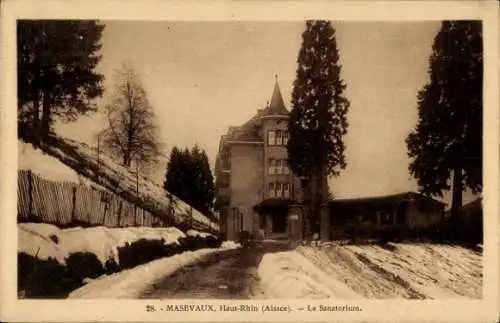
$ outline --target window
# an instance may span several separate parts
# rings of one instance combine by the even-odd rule
[[[282,137],[282,132],[279,130],[277,130],[276,133],[276,145],[281,145],[283,144]]]
[[[281,198],[282,196],[282,184],[280,183],[276,183],[276,197]]]
[[[290,170],[288,165],[286,161],[283,161],[283,174],[287,174],[286,175],[290,174]]]
[[[282,174],[283,172],[282,164],[282,160],[276,160],[276,174]]]
[[[289,183],[285,183],[284,185],[283,183],[283,197],[286,198],[290,198],[290,185]]]
[[[274,198],[275,196],[275,188],[274,183],[269,183],[269,197]]]
[[[268,145],[275,145],[275,132],[273,131],[269,131],[268,134]]]
[[[269,163],[268,168],[269,166],[268,170],[269,174],[275,174],[275,160],[273,159],[269,159]]]
[[[283,131],[283,145],[286,145],[288,141],[289,137],[289,132],[287,131]]]

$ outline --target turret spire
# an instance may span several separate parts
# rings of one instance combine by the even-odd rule
[[[273,113],[274,114],[283,114],[283,113],[287,114],[288,112],[285,107],[282,95],[280,89],[278,81],[278,76],[279,75],[275,74],[275,84],[273,92],[269,106],[269,112]]]

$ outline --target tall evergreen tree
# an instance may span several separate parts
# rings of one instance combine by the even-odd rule
[[[28,128],[40,134],[43,139],[48,136],[55,116],[62,117],[62,121],[73,121],[81,114],[96,110],[96,106],[92,103],[92,99],[102,96],[103,91],[102,84],[103,76],[94,70],[101,58],[98,52],[101,46],[100,41],[104,26],[95,21],[75,20],[19,20],[17,26],[18,117],[19,130]]]
[[[186,149],[180,150],[176,147],[172,149],[164,183],[164,189],[178,197],[199,211],[209,216],[213,207],[214,191],[214,180],[209,165],[208,158],[205,151],[195,145],[191,150]]]
[[[183,178],[183,173],[180,165],[181,161],[181,152],[178,147],[174,146],[171,151],[168,162],[167,167],[164,184],[163,186],[166,191],[179,197],[180,198],[179,194],[183,194],[181,192]]]
[[[312,220],[312,227],[305,230],[319,232],[319,204],[326,199],[328,195],[327,176],[338,176],[346,166],[343,137],[347,132],[348,123],[346,117],[350,104],[344,94],[346,86],[341,77],[341,68],[335,34],[335,30],[329,21],[307,21],[305,30],[302,35],[302,42],[297,61],[298,65],[292,95],[292,108],[289,121],[290,138],[288,142],[288,161],[294,173],[303,178],[303,187],[305,191],[305,203],[309,205],[309,213],[311,217],[308,222]]]
[[[198,146],[196,145],[191,149],[189,159],[190,175],[188,180],[189,190],[189,198],[190,204],[198,210],[202,211],[204,202],[204,187],[201,160],[201,152]]]
[[[208,156],[204,150],[202,150],[201,155],[201,168],[202,174],[203,196],[203,209],[206,214],[210,213],[212,209],[214,204],[215,192],[215,187],[214,178],[212,172],[210,168]]]
[[[191,186],[194,181],[194,173],[190,150],[189,152],[188,148],[184,148],[181,152],[180,156],[179,171],[182,175],[181,176],[181,185],[179,188],[179,193],[178,197],[179,197],[189,204],[192,204],[192,188]]]
[[[444,21],[434,41],[429,62],[429,82],[418,92],[418,122],[416,128],[406,139],[410,160],[409,171],[417,179],[420,191],[428,195],[443,196],[443,191],[450,190],[450,180],[453,176],[453,187],[451,215],[455,219],[461,212],[463,190],[467,187],[476,193],[482,191],[482,106],[483,62],[482,25],[480,21]]]

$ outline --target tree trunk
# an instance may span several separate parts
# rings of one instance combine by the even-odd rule
[[[451,213],[451,218],[456,220],[460,217],[462,209],[462,180],[463,176],[461,167],[455,167],[453,174],[453,185]]]
[[[48,137],[50,132],[51,116],[51,110],[49,96],[45,93],[44,93],[42,101],[42,116],[40,133],[43,140],[45,141]]]
[[[302,235],[303,239],[307,239],[310,229],[310,210],[311,200],[310,196],[311,186],[310,188],[311,182],[311,178],[303,178],[300,180],[301,188],[301,202],[303,206],[303,210],[302,231]]]
[[[38,90],[35,90],[34,93],[33,103],[32,120],[33,118],[32,123],[29,128],[30,129],[29,134],[29,138],[32,138],[34,145],[37,146],[39,145],[39,137],[37,134],[40,128],[39,116],[40,108],[40,101],[39,94]]]

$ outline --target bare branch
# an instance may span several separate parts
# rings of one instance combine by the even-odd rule
[[[111,104],[107,105],[108,111],[108,126],[110,132],[104,145],[115,155],[119,155],[129,167],[133,159],[141,163],[146,164],[155,162],[161,152],[161,145],[158,141],[157,136],[158,129],[154,112],[148,101],[146,92],[141,83],[138,76],[133,69],[123,64],[123,68],[116,73],[117,85],[113,95]]]

